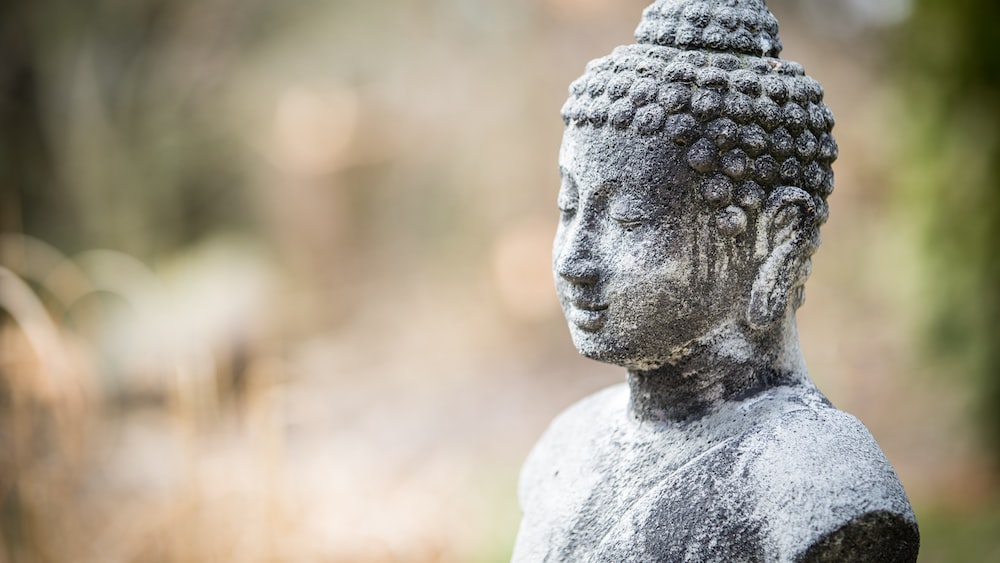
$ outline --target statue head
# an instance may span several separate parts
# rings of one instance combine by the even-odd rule
[[[710,334],[733,331],[764,337],[782,329],[801,302],[811,256],[819,244],[819,228],[828,218],[827,196],[832,192],[837,145],[830,134],[834,121],[819,84],[796,63],[779,59],[778,23],[761,0],[661,0],[648,7],[636,32],[638,44],[620,47],[587,65],[585,74],[572,84],[562,114],[566,127],[560,153],[561,187],[558,201],[562,215],[554,247],[555,282],[576,346],[586,356],[632,368],[645,369],[664,364]]]

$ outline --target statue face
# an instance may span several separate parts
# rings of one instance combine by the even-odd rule
[[[719,266],[716,234],[709,230],[710,219],[693,186],[695,177],[684,159],[683,149],[658,137],[642,136],[609,128],[571,127],[566,129],[560,153],[561,187],[558,200],[562,215],[554,243],[553,257],[556,288],[576,348],[587,357],[631,368],[648,369],[662,364],[683,349],[685,345],[733,318],[736,285],[733,264]]]

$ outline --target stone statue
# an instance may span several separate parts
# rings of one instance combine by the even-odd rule
[[[778,23],[761,0],[659,0],[646,9],[636,33],[637,41],[587,65],[585,75],[573,83],[562,114],[566,126],[559,158],[562,182],[557,201],[562,212],[553,252],[556,287],[575,346],[587,357],[627,368],[627,382],[590,396],[559,415],[535,447],[522,471],[519,493],[523,516],[513,558],[517,562],[656,562],[915,561],[919,542],[916,520],[898,478],[870,433],[855,417],[835,409],[810,381],[799,347],[795,319],[833,186],[832,164],[839,150],[830,132],[835,122],[818,83],[796,63],[779,59]]]

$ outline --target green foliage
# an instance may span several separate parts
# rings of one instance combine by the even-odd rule
[[[964,374],[975,388],[983,431],[994,454],[1000,454],[1000,331],[1000,259],[994,246],[1000,239],[1000,25],[1000,4],[987,0],[916,0],[912,17],[899,36],[898,50],[907,121],[908,159],[902,166],[901,195],[918,210],[926,238],[928,288],[933,302],[928,338],[931,352]]]
[[[918,512],[921,535],[921,548],[920,559],[921,563],[976,563],[1000,560],[1000,538],[997,537],[996,530],[1000,529],[1000,503],[994,503],[987,508],[973,513],[938,508]]]
[[[219,226],[238,229],[247,227],[246,167],[234,126],[217,117],[226,103],[224,91],[238,69],[231,61],[264,42],[264,27],[274,16],[261,2],[148,0],[144,2],[43,0],[3,2],[0,10],[0,231],[29,233],[73,252],[95,245],[118,249],[146,258],[195,242]]]

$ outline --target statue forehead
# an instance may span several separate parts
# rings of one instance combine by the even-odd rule
[[[602,185],[659,187],[668,184],[685,183],[691,179],[682,149],[663,136],[640,135],[627,131],[604,128],[570,126],[565,129],[559,156],[559,165],[564,176],[568,175],[577,184],[583,186],[597,186]]]

